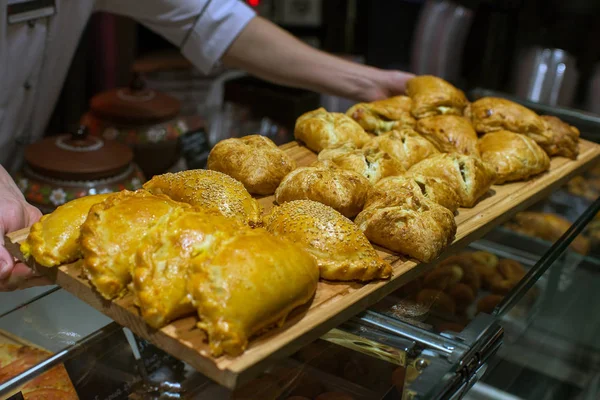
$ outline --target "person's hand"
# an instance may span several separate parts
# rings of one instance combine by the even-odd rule
[[[406,83],[416,75],[407,72],[392,70],[378,70],[374,79],[375,84],[369,88],[365,94],[367,101],[373,101],[380,100],[399,95],[405,94],[406,90]]]

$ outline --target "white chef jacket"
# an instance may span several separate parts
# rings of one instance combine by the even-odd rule
[[[66,75],[81,35],[91,14],[95,11],[104,11],[131,17],[161,35],[181,49],[182,53],[202,72],[209,73],[239,33],[255,15],[253,10],[239,0],[55,0],[56,13],[52,16],[15,24],[8,23],[7,0],[0,0],[0,164],[10,171],[17,168],[21,158],[22,148],[16,141],[35,140],[42,137],[58,98]]]

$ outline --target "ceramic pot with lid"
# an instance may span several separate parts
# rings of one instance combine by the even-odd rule
[[[30,145],[25,149],[25,167],[13,177],[28,202],[39,208],[44,213],[49,213],[62,204],[74,199],[94,194],[115,192],[126,189],[135,190],[140,188],[145,180],[142,172],[133,161],[133,154],[130,148],[116,141],[112,141],[89,135],[86,127],[81,126],[76,133],[52,136]]]

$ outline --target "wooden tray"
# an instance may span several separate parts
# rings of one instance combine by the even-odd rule
[[[33,268],[47,275],[66,290],[170,354],[188,363],[207,376],[226,387],[233,388],[258,374],[274,359],[289,355],[351,317],[360,312],[430,268],[434,264],[418,264],[377,247],[380,255],[393,264],[393,276],[391,280],[365,284],[320,282],[314,299],[310,305],[296,311],[281,328],[273,330],[254,339],[245,353],[237,357],[211,357],[202,331],[196,328],[197,317],[189,317],[178,320],[157,331],[144,324],[130,294],[114,302],[104,300],[92,289],[87,281],[81,278],[80,262],[51,269],[36,266],[34,262],[30,263]],[[600,146],[582,139],[580,143],[580,155],[576,161],[553,157],[550,170],[528,181],[496,186],[472,209],[460,209],[456,217],[458,228],[455,241],[439,258],[445,257],[481,237],[495,226],[510,218],[513,214],[544,198],[568,179],[582,170],[600,155]],[[301,166],[311,164],[316,158],[315,154],[293,142],[282,146]],[[28,228],[7,235],[6,246],[15,257],[23,259],[19,249],[19,243],[27,238]],[[272,206],[273,196],[260,199],[267,212]]]

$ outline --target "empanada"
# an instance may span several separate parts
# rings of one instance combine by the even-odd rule
[[[234,138],[226,139],[217,143],[210,152],[207,163],[207,169],[222,172],[240,181],[250,193],[265,195],[273,194],[283,177],[296,168],[296,162],[287,154],[283,150],[279,149],[273,141],[263,135],[251,135],[240,138]]]
[[[479,146],[482,159],[490,165],[494,167],[497,173],[496,183],[499,184],[512,181],[525,180],[532,176],[547,170],[550,165],[550,159],[540,146],[527,136],[507,131],[498,131],[485,134],[479,141]]]
[[[409,175],[421,175],[439,178],[453,188],[460,198],[460,206],[465,207],[473,207],[479,198],[484,195],[495,181],[496,177],[495,170],[490,166],[477,157],[469,156],[456,153],[444,153],[432,156],[414,165],[408,172]]]
[[[188,287],[200,318],[199,327],[207,332],[212,355],[218,356],[223,353],[237,355],[244,351],[250,337],[273,325],[281,325],[293,309],[308,302],[315,292],[319,277],[319,270],[312,256],[296,245],[286,240],[278,238],[261,228],[243,230],[223,244],[214,256],[207,260],[202,259],[198,262],[192,257],[192,273]]]
[[[410,113],[412,106],[412,100],[407,96],[397,96],[386,99],[367,103],[357,103],[346,111],[346,115],[352,118],[360,124],[366,131],[378,135],[393,130],[404,128],[413,128],[415,124],[415,120]]]
[[[416,163],[434,154],[440,153],[433,144],[411,129],[404,129],[399,131],[392,131],[373,138],[363,146],[363,151],[368,151],[379,150],[387,153],[399,161],[404,169],[408,169]]]
[[[52,213],[44,215],[39,221],[32,225],[27,240],[22,243],[20,249],[26,259],[32,256],[38,264],[47,267],[53,267],[75,261],[81,257],[81,251],[79,242],[80,236],[80,228],[86,218],[91,207],[95,204],[102,202],[112,194],[100,194],[80,198],[70,201],[56,208]]]
[[[572,126],[553,116],[541,116],[545,126],[544,134],[539,137],[536,135],[529,136],[536,141],[549,156],[561,156],[576,160],[579,153],[578,147],[580,132],[576,127]]]
[[[494,97],[484,97],[470,104],[465,111],[465,116],[470,119],[475,129],[479,133],[484,133],[502,130],[506,130],[527,135],[539,135],[543,134],[545,127],[542,119],[533,111],[519,104],[506,99]]]
[[[297,119],[294,132],[295,138],[317,153],[324,149],[347,143],[351,143],[360,148],[369,140],[369,136],[361,126],[351,118],[344,114],[327,112],[324,108],[321,108],[308,112],[302,115]]]
[[[442,152],[457,152],[463,154],[475,156],[479,156],[477,144],[478,137],[469,120],[461,116],[451,115],[440,115],[421,119],[416,123],[416,131],[436,146],[436,148]]]
[[[154,194],[164,194],[175,200],[190,204],[208,210],[218,210],[225,216],[253,226],[260,224],[261,212],[261,206],[248,192],[241,182],[221,172],[199,169],[173,173],[168,173],[155,176],[143,185],[143,188]]]
[[[297,200],[311,200],[320,202],[333,208],[348,218],[356,216],[362,209],[371,185],[364,176],[352,171],[320,165],[311,167],[302,167],[295,170],[286,176],[275,192],[275,200],[278,205],[288,201]]]
[[[299,245],[314,257],[320,269],[321,278],[331,280],[349,281],[354,280],[365,281],[390,278],[392,271],[391,266],[379,257],[361,230],[351,221],[330,207],[320,203],[308,200],[286,202],[280,206],[274,208],[265,219],[265,229],[274,234],[287,239]]]
[[[407,94],[413,101],[411,112],[415,118],[423,118],[441,114],[450,115],[462,115],[464,109],[469,102],[462,91],[443,79],[429,75],[424,75],[412,78],[407,83]]]

